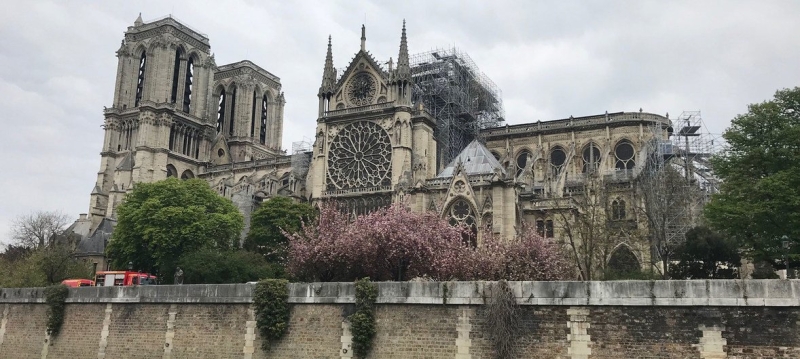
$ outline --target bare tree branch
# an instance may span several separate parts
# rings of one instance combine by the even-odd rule
[[[43,248],[49,246],[54,237],[63,233],[70,221],[68,216],[62,212],[54,211],[38,211],[36,212],[19,216],[13,220],[11,228],[11,236],[15,245],[31,248]]]

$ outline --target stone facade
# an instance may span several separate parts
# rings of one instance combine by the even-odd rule
[[[437,120],[415,96],[415,70],[409,62],[409,44],[404,23],[396,63],[390,59],[386,67],[366,50],[366,29],[362,28],[361,48],[341,75],[334,69],[330,38],[322,74],[315,139],[311,151],[288,155],[281,149],[284,99],[279,78],[248,60],[217,66],[207,37],[170,17],[146,23],[139,18],[126,32],[116,56],[119,60],[113,104],[105,110],[105,135],[97,181],[90,199],[90,228],[79,254],[97,263],[100,270],[107,265],[101,256],[114,225],[117,205],[136,183],[157,181],[169,177],[205,179],[219,194],[232,199],[245,215],[247,228],[250,213],[263,201],[275,196],[289,196],[301,201],[334,200],[358,214],[403,201],[415,211],[436,211],[454,223],[462,223],[474,229],[473,243],[477,244],[486,230],[507,239],[524,230],[535,230],[544,236],[563,239],[568,233],[573,213],[582,211],[575,198],[588,198],[587,183],[600,180],[608,191],[601,204],[603,216],[613,220],[608,249],[598,266],[602,266],[618,252],[635,266],[644,267],[650,262],[650,246],[640,209],[641,199],[634,196],[633,183],[643,169],[650,142],[667,139],[672,128],[668,117],[643,112],[617,113],[482,129],[471,143],[450,164],[437,162]]]
[[[41,289],[0,289],[0,308],[4,308],[0,333],[0,358],[352,358],[348,317],[353,311],[354,283],[295,283],[289,285],[291,310],[288,332],[267,351],[262,350],[260,336],[254,326],[252,284],[137,287],[90,287],[70,289],[62,334],[54,338],[46,337],[46,307]],[[534,282],[508,282],[516,299],[519,324],[515,329],[515,346],[518,358],[791,358],[800,357],[800,280],[720,280],[714,281]],[[494,354],[483,297],[491,282],[420,282],[398,283],[377,283],[376,335],[370,358],[493,358]]]

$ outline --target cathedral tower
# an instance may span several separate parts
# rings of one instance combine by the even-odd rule
[[[116,207],[125,193],[137,182],[152,182],[171,176],[194,177],[206,151],[214,128],[203,119],[207,117],[206,99],[210,88],[214,66],[213,57],[209,55],[210,47],[208,38],[169,17],[145,24],[140,16],[128,30],[117,53],[118,66],[112,107],[105,109],[105,135],[97,181],[91,195],[90,208],[93,230],[103,217],[114,217]]]

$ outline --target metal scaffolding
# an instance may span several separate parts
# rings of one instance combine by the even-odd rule
[[[718,191],[719,180],[714,173],[709,159],[722,149],[722,139],[710,134],[704,124],[700,111],[685,111],[676,119],[672,120],[672,127],[666,130],[659,125],[652,128],[652,137],[643,150],[646,160],[640,179],[640,192],[643,197],[645,215],[647,219],[654,252],[652,258],[669,261],[674,260],[671,255],[673,250],[684,241],[686,232],[701,222],[701,216],[704,205],[710,200],[710,196]]]
[[[439,49],[412,55],[410,61],[415,86],[412,95],[415,105],[421,103],[424,109],[437,119],[437,127],[435,133],[437,144],[438,169],[443,168],[454,158],[473,140],[478,137],[480,129],[499,126],[504,120],[504,112],[501,91],[494,82],[481,72],[469,56],[455,48]]]
[[[297,141],[292,143],[292,152],[291,159],[292,171],[295,176],[299,178],[304,178],[307,174],[312,153],[312,144],[310,139],[303,137],[303,141]]]

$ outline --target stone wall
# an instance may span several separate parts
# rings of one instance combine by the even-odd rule
[[[256,328],[252,304],[253,284],[70,288],[64,326],[58,337],[46,336],[47,309],[41,288],[0,289],[0,358],[352,358],[352,339],[346,317],[353,311],[354,293],[353,283],[290,283],[291,318],[287,335],[265,352]],[[519,358],[727,358],[800,357],[800,280],[724,280],[716,281],[509,282],[518,304],[516,346]],[[388,282],[378,283],[377,334],[370,358],[492,358],[493,342],[487,324],[485,294],[495,282]]]

